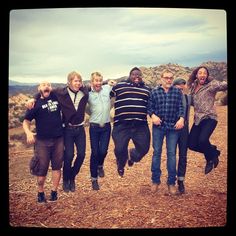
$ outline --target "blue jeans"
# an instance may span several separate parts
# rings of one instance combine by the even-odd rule
[[[91,152],[90,163],[90,169],[91,177],[93,178],[97,178],[98,174],[97,172],[98,166],[103,166],[105,158],[107,154],[108,147],[110,139],[111,130],[111,126],[110,123],[106,123],[105,127],[93,126],[91,125],[89,129],[90,137]]]
[[[179,135],[179,130],[169,130],[161,129],[154,125],[153,126],[153,146],[154,150],[153,154],[151,167],[152,175],[152,182],[157,184],[161,183],[160,179],[161,175],[161,158],[163,142],[164,137],[166,137],[167,159],[167,168],[168,174],[167,185],[175,185],[176,177],[176,148]]]
[[[85,131],[83,126],[78,126],[80,127],[72,128],[67,128],[67,126],[64,130],[64,142],[65,148],[64,157],[63,176],[63,180],[73,180],[79,172],[80,169],[83,163],[85,156],[86,140]],[[72,165],[73,160],[75,155],[74,148],[74,144],[76,147],[77,155],[76,155],[73,166]]]

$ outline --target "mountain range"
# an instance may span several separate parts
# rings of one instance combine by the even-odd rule
[[[21,83],[13,81],[9,81],[9,96],[8,100],[9,116],[9,128],[18,127],[22,125],[22,121],[26,109],[25,104],[28,99],[37,92],[37,84]],[[162,65],[153,67],[146,68],[148,67],[140,67],[143,74],[143,79],[146,84],[152,88],[156,86],[160,81],[160,75],[163,69],[169,68],[174,72],[175,78],[180,77],[187,80],[194,68],[185,67],[177,64],[166,64]],[[222,81],[223,80],[227,81],[227,64],[223,62],[208,62],[201,64],[206,66],[209,70],[211,76],[218,80]],[[216,104],[221,105],[227,105],[227,91],[225,92],[218,92],[216,95]],[[52,87],[63,87],[67,84],[57,83],[52,83]],[[124,76],[116,79],[118,81],[124,80],[128,76]],[[90,81],[84,81],[85,84]]]
[[[152,88],[156,86],[159,82],[160,80],[160,75],[163,70],[168,68],[169,69],[174,73],[175,78],[181,77],[187,81],[191,72],[197,67],[188,67],[176,64],[168,63],[169,64],[165,64],[153,67],[145,67],[143,66],[139,67],[143,74],[143,79],[146,84]],[[35,83],[22,83],[10,80],[9,81],[9,97],[21,93],[31,95],[35,94],[37,90],[37,84]],[[206,66],[209,70],[211,76],[216,79],[222,81],[222,80],[226,80],[227,82],[227,63],[225,62],[217,62],[209,61],[201,64],[202,65]],[[52,83],[53,88],[54,87],[61,87],[66,86],[66,84],[60,83]],[[123,77],[118,78],[115,80],[119,81],[127,78],[127,76],[123,76]],[[89,82],[84,80],[85,84]]]

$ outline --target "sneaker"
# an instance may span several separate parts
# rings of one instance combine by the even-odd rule
[[[69,192],[70,190],[70,181],[68,180],[63,180],[63,189],[65,192]]]
[[[38,201],[39,203],[43,203],[46,202],[45,193],[43,192],[38,192]]]
[[[99,166],[97,171],[98,173],[99,178],[100,177],[104,177],[105,175],[104,171],[103,166]]]
[[[118,169],[118,173],[120,177],[123,177],[124,175],[124,169]]]
[[[179,193],[183,194],[184,192],[185,194],[185,190],[184,181],[179,180],[177,181],[178,183],[178,189]]]
[[[151,190],[152,194],[153,193],[157,192],[160,184],[154,183],[152,183]]]
[[[205,174],[207,174],[211,172],[213,168],[214,164],[212,160],[208,161],[207,162],[205,168]]]
[[[100,189],[98,183],[97,179],[93,180],[92,181],[92,189],[95,190],[99,190]]]
[[[173,195],[177,194],[176,193],[176,190],[175,185],[168,185],[168,189],[170,194]]]
[[[75,180],[73,179],[71,180],[70,181],[70,190],[71,192],[75,192]]]
[[[56,201],[58,199],[57,195],[57,191],[53,191],[52,189],[51,194],[49,201]]]
[[[128,161],[128,166],[131,167],[132,167],[134,163],[130,158]]]

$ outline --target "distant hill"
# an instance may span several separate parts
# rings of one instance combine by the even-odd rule
[[[189,77],[192,72],[197,66],[195,67],[186,67],[181,65],[168,63],[170,64],[165,64],[154,67],[148,67],[150,68],[144,67],[140,67],[141,70],[143,74],[143,78],[146,84],[150,86],[151,87],[155,87],[160,81],[160,75],[163,70],[168,68],[169,69],[174,72],[174,77],[176,78],[180,77],[186,80],[187,81]],[[208,61],[210,62],[205,62],[200,65],[202,66],[206,66],[209,70],[210,76],[217,80],[222,81],[224,80],[227,81],[227,63],[223,62],[214,62]]]
[[[9,96],[9,97],[14,96],[18,94],[26,94],[30,96],[31,96],[38,92],[37,91],[38,84],[32,83],[21,83],[13,81],[11,81],[10,79],[8,88]],[[66,86],[66,84],[60,83],[52,83],[52,87],[62,87]]]
[[[25,104],[28,99],[37,92],[37,85],[33,84],[21,83],[13,81],[9,81],[9,100],[8,104],[9,110],[9,128],[17,127],[20,126],[26,109]],[[160,75],[163,70],[168,68],[173,71],[176,78],[181,77],[187,81],[191,73],[195,67],[190,68],[182,66],[177,64],[172,64],[171,63],[167,64],[153,67],[140,67],[143,74],[143,80],[148,86],[152,88],[159,84],[160,80]],[[201,65],[206,65],[209,70],[211,76],[216,79],[220,81],[227,81],[227,63],[223,62],[206,62]],[[225,92],[221,92],[217,93],[216,98],[216,104],[221,105],[227,105],[227,91]],[[52,83],[52,87],[63,87],[67,84],[57,83]],[[115,79],[119,81],[127,79],[127,75],[122,77]],[[85,85],[90,81],[84,81]]]
[[[191,72],[197,67],[186,67],[181,65],[169,63],[153,67],[140,67],[141,70],[143,74],[143,79],[146,84],[152,88],[156,86],[159,82],[160,80],[160,75],[163,70],[168,68],[174,72],[175,78],[180,77],[186,80],[187,81]],[[216,79],[222,81],[222,80],[226,80],[227,82],[227,63],[225,62],[217,62],[209,61],[201,64],[202,65],[206,66],[209,70],[211,76]],[[21,83],[14,81],[9,80],[9,96],[11,96],[16,95],[20,93],[32,95],[37,91],[37,84],[33,83]],[[67,84],[59,83],[52,83],[53,88],[54,87],[62,87],[66,85]],[[124,76],[116,79],[117,81],[121,81],[122,80],[127,79],[127,74],[126,76],[124,74]],[[88,80],[83,82],[88,83]]]
[[[9,80],[9,86],[35,86],[38,84],[36,83],[24,83],[11,80]]]

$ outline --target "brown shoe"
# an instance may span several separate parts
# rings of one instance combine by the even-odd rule
[[[152,194],[153,193],[157,192],[160,184],[154,183],[152,183],[151,190]]]
[[[173,195],[177,194],[176,193],[176,189],[175,185],[168,185],[168,189],[170,194]]]

